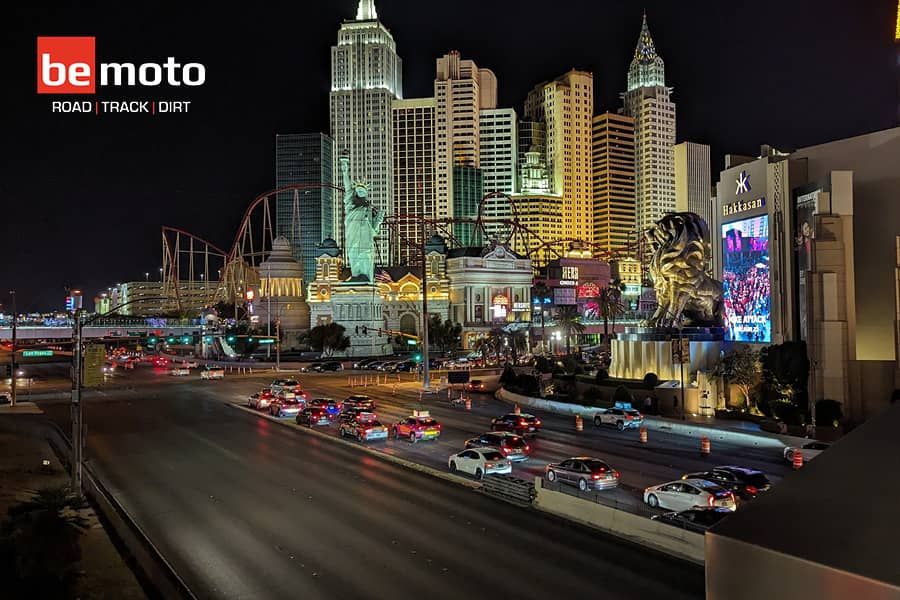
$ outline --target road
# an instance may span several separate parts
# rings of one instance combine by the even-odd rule
[[[491,499],[469,489],[396,466],[347,447],[301,433],[225,405],[245,388],[259,387],[262,378],[235,378],[220,382],[185,381],[146,372],[131,373],[135,386],[88,395],[85,411],[88,428],[88,456],[90,464],[200,598],[371,598],[402,594],[428,595],[435,598],[494,597],[542,598],[562,594],[572,597],[643,598],[664,595],[668,598],[702,597],[703,571],[551,518]],[[69,409],[63,401],[50,399],[38,402],[50,417],[66,427]],[[337,383],[322,377],[323,388]],[[154,379],[161,385],[140,385]],[[472,418],[459,412],[461,422]]]

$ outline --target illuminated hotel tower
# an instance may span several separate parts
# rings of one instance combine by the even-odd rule
[[[665,85],[664,61],[657,53],[644,15],[641,31],[633,59],[628,70],[627,90],[622,96],[624,103],[624,113],[635,119],[635,172],[636,194],[636,224],[639,232],[645,230],[666,214],[674,211],[676,206],[674,149],[676,129],[675,104],[669,99],[673,90]]]
[[[372,204],[390,216],[393,212],[392,101],[402,98],[402,66],[392,35],[378,19],[373,0],[360,0],[355,20],[344,20],[339,30],[337,43],[331,50],[330,128],[334,142],[335,178],[340,178],[337,160],[342,154],[349,153],[351,180],[365,182]],[[334,202],[335,209],[333,217],[335,238],[341,243],[343,227],[342,202]],[[382,235],[379,262],[384,263],[387,257],[387,240]]]

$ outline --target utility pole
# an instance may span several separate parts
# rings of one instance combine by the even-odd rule
[[[17,378],[17,366],[16,362],[17,342],[17,317],[16,294],[15,289],[10,292],[12,300],[12,310],[13,314],[12,327],[12,337],[11,366],[11,396],[10,403],[13,408],[16,404]]]
[[[280,372],[280,315],[276,320],[276,372]]]
[[[75,495],[80,498],[82,494],[83,436],[83,409],[81,401],[82,373],[83,366],[82,353],[82,327],[80,309],[76,309],[74,313],[74,336],[72,378],[71,409],[73,454],[72,469],[72,490]]]
[[[427,390],[430,389],[429,355],[429,319],[427,298],[428,288],[427,272],[428,268],[425,250],[426,246],[424,221],[423,224],[421,242],[422,270],[422,321],[423,325],[421,338],[422,342],[423,389]]]

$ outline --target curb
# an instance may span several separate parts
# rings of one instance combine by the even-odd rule
[[[226,405],[241,411],[282,425],[288,428],[321,438],[326,439],[363,452],[376,457],[386,462],[390,462],[411,470],[416,471],[459,485],[475,490],[481,490],[483,484],[465,479],[416,462],[389,454],[378,450],[340,437],[336,437],[312,428],[302,427],[291,421],[285,421],[236,403],[226,402]]]

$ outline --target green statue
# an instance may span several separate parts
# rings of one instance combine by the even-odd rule
[[[361,182],[351,183],[349,170],[349,156],[343,154],[339,159],[344,189],[344,233],[347,258],[351,272],[351,281],[365,281],[372,282],[374,278],[375,250],[374,240],[384,219],[384,213],[373,206],[369,199],[367,186]]]

